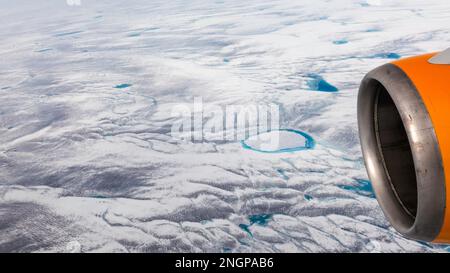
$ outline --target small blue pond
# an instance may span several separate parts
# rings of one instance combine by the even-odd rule
[[[356,184],[350,185],[339,185],[340,188],[346,190],[351,191],[364,196],[372,198],[376,198],[370,181],[362,179],[355,179]]]
[[[313,197],[311,195],[305,194],[304,195],[304,199],[308,201],[309,201],[313,200]]]
[[[333,44],[337,45],[341,45],[349,43],[348,42],[348,41],[344,39],[339,39],[341,40],[337,40],[333,41]]]
[[[241,142],[243,148],[246,149],[264,153],[280,153],[293,152],[305,150],[314,148],[315,144],[314,140],[311,136],[304,132],[292,129],[278,129],[252,136]]]
[[[128,84],[127,83],[123,84],[120,84],[115,86],[114,88],[119,89],[123,89],[128,88],[132,86],[132,84]]]
[[[267,225],[267,223],[271,220],[273,215],[271,214],[261,214],[257,215],[250,215],[248,218],[250,224],[240,224],[239,227],[246,232],[252,237],[253,237],[253,235],[249,228],[251,226],[254,224],[260,225],[263,226]]]
[[[306,83],[309,89],[314,91],[329,92],[337,92],[338,88],[328,82],[321,76],[317,74],[310,74],[306,76],[309,78]]]
[[[370,57],[373,58],[390,59],[400,59],[401,57],[400,55],[396,53],[389,52],[387,53],[379,53],[372,56]]]

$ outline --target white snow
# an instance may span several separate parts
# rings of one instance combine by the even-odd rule
[[[333,0],[327,1],[248,0],[186,1],[82,0],[80,6],[67,4],[65,0],[34,1],[30,0],[0,1],[0,200],[0,251],[167,252],[247,252],[251,251],[286,252],[401,252],[442,251],[440,247],[407,240],[394,231],[386,221],[375,199],[352,188],[358,179],[367,179],[360,151],[356,121],[356,99],[359,83],[365,73],[398,55],[407,56],[447,49],[450,43],[450,4],[446,0],[412,1]],[[174,105],[192,102],[195,97],[201,97],[204,103],[222,106],[233,104],[280,105],[281,128],[305,132],[316,141],[315,148],[285,153],[263,153],[243,148],[241,141],[178,142],[170,136],[171,126],[177,120],[169,114]],[[294,148],[305,144],[305,139],[294,133],[283,133],[279,145],[270,149]],[[339,92],[320,92],[319,81],[310,89],[311,74],[315,80],[323,79]]]

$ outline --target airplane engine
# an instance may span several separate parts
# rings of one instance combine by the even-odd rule
[[[357,109],[360,140],[366,168],[378,201],[385,215],[394,228],[405,237],[421,241],[445,243],[450,241],[450,48],[446,51],[402,59],[379,67],[368,73],[362,81],[359,91]]]

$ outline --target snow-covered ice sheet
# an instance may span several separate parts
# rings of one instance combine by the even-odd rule
[[[447,0],[415,1],[333,0],[327,1],[247,0],[186,1],[88,0],[74,1],[54,0],[46,1],[0,0],[0,232],[0,252],[54,251],[181,252],[303,252],[350,251],[354,252],[443,251],[443,247],[405,240],[389,226],[375,200],[365,173],[358,140],[356,120],[356,96],[359,83],[364,74],[379,65],[400,57],[446,49],[450,44],[450,5]],[[218,105],[275,103],[280,106],[281,128],[303,132],[315,143],[314,147],[277,153],[265,153],[246,148],[241,141],[177,142],[171,136],[171,126],[176,121],[169,112],[176,103],[192,103],[193,97],[201,97],[205,103]],[[288,137],[281,150],[303,146],[307,140]]]

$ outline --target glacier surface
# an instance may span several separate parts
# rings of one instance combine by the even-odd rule
[[[270,0],[161,1],[114,0],[48,1],[0,0],[0,195],[0,252],[292,252],[407,252],[446,251],[445,247],[410,241],[397,234],[385,219],[375,199],[366,175],[360,151],[355,114],[357,90],[363,75],[377,66],[398,58],[447,48],[450,44],[450,5],[447,0],[413,1],[354,0],[304,1]],[[171,108],[178,103],[191,103],[196,96],[213,105],[274,103],[280,106],[281,128],[304,132],[316,142],[312,149],[294,149],[305,144],[306,139],[286,135],[280,148],[289,150],[281,153],[262,153],[255,149],[246,149],[240,141],[176,142],[169,133],[176,118],[170,115]]]

